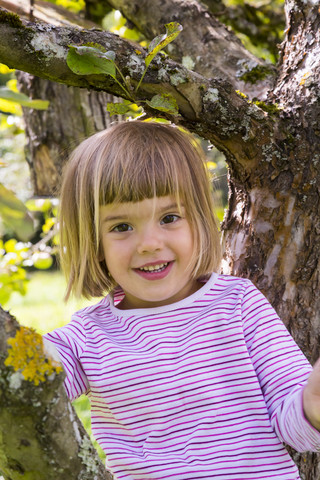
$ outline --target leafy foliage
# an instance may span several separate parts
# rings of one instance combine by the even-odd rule
[[[12,293],[15,291],[20,293],[21,295],[25,295],[27,282],[28,282],[26,270],[22,266],[26,253],[30,249],[28,245],[13,239],[12,239],[4,243],[1,239],[0,242],[0,303],[3,305],[8,302]]]
[[[178,108],[176,100],[172,95],[168,94],[165,94],[161,95],[155,95],[149,102],[147,99],[146,103],[151,107],[155,109],[169,113],[174,115],[178,115]]]
[[[25,181],[19,175],[27,174],[23,148],[23,127],[19,117],[22,115],[21,105],[42,110],[48,107],[49,102],[41,100],[31,100],[26,96],[18,92],[15,78],[13,78],[13,71],[4,65],[0,63],[0,108],[2,112],[0,118],[0,233],[3,237],[0,241],[0,303],[3,305],[8,302],[13,291],[25,295],[28,282],[27,268],[47,269],[52,266],[57,243],[55,222],[56,210],[55,201],[46,200],[24,201],[32,193]],[[40,216],[43,221],[42,230],[39,240],[39,222]]]
[[[4,224],[7,224],[16,234],[21,240],[27,241],[34,235],[34,221],[27,208],[24,203],[17,198],[14,193],[1,184],[0,185],[0,215]]]
[[[223,23],[231,27],[247,49],[252,52],[255,56],[268,60],[272,63],[277,63],[278,57],[279,45],[283,39],[285,27],[284,0],[257,1],[255,0],[221,0],[212,2],[211,0],[202,0],[213,14]]]
[[[74,46],[70,45],[68,54],[66,60],[69,68],[78,75],[106,74],[115,79],[116,75],[116,70],[114,61],[115,59],[115,52],[111,51],[103,51],[103,49],[92,46]],[[97,45],[101,47],[103,46]]]
[[[0,240],[0,303],[3,305],[7,303],[14,291],[18,292],[22,295],[25,295],[28,281],[27,268],[30,267],[43,270],[51,267],[53,263],[53,256],[56,252],[56,246],[58,242],[56,232],[56,219],[54,215],[56,207],[52,208],[51,200],[44,200],[42,208],[45,221],[42,227],[42,238],[36,243],[18,241],[15,237],[6,241]],[[33,225],[32,234],[35,235],[35,219],[32,215],[32,211],[23,204],[23,213],[27,213],[27,218],[33,218]],[[15,202],[18,206],[17,210],[12,209],[13,214],[12,216],[15,221],[16,212],[21,212],[21,202],[15,198]],[[24,218],[20,218],[20,227],[23,229]],[[8,213],[7,220],[10,227],[12,220]],[[28,203],[32,206],[32,200]],[[39,206],[38,210],[33,210],[39,212]]]
[[[39,110],[45,110],[49,107],[49,102],[45,100],[35,99],[31,99],[27,96],[19,92],[17,88],[17,80],[11,77],[10,73],[10,69],[4,65],[0,63],[0,77],[2,77],[2,82],[0,82],[0,103],[0,107],[2,111],[16,113],[21,115],[20,109],[16,110],[16,106],[22,106],[31,108]],[[7,77],[8,78],[4,87],[3,83]]]
[[[123,115],[127,113],[131,110],[131,102],[127,101],[123,101],[123,103],[108,103],[107,106],[107,110],[110,114],[111,116],[114,115]]]
[[[105,30],[109,31],[129,40],[135,41],[141,43],[139,44],[146,43],[141,33],[135,28],[128,27],[127,20],[120,12],[119,10],[113,10],[103,17],[102,26]]]
[[[103,46],[98,44],[77,46],[75,45],[70,45],[67,60],[68,67],[77,75],[83,75],[102,74],[111,76],[118,84],[125,93],[129,101],[122,104],[108,104],[107,109],[111,115],[128,113],[131,105],[136,104],[140,106],[142,102],[136,100],[135,95],[139,89],[148,68],[153,59],[160,51],[177,37],[182,30],[182,26],[175,21],[165,25],[166,29],[166,33],[156,37],[151,41],[148,49],[148,53],[144,60],[145,62],[145,69],[138,83],[134,93],[130,87],[130,79],[125,79],[116,63],[116,53],[112,51],[106,51]],[[150,100],[145,101],[150,107],[173,115],[178,115],[178,108],[175,98],[166,94],[161,95],[156,95]],[[118,73],[120,80],[116,77]]]
[[[91,425],[91,412],[90,401],[86,395],[82,395],[72,403],[72,404],[75,409],[77,414],[82,421],[83,425],[90,437],[92,443],[98,452],[99,456],[104,463],[106,459],[106,455],[100,446],[97,442],[92,434]]]
[[[177,37],[183,28],[179,23],[175,22],[170,23],[165,25],[166,29],[166,33],[162,35],[155,37],[150,43],[148,49],[148,54],[145,59],[145,63],[147,68],[155,56],[159,51],[163,49]]]
[[[22,106],[28,107],[41,110],[45,110],[49,107],[49,102],[45,100],[33,100],[28,97],[22,93],[16,92],[6,87],[0,87],[0,98],[4,99],[8,101],[17,103]]]
[[[78,13],[85,10],[85,1],[83,0],[45,0],[47,1],[67,9],[75,13]]]

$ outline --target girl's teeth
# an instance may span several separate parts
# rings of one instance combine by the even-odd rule
[[[141,271],[153,271],[160,270],[164,268],[168,265],[168,263],[164,263],[162,264],[155,265],[151,266],[148,266],[140,268]]]

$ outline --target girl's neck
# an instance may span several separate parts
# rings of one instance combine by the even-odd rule
[[[135,304],[135,302],[130,299],[130,296],[127,296],[124,292],[124,296],[120,302],[115,306],[120,310],[127,310],[143,308],[155,308],[163,306],[172,304],[182,300],[190,296],[200,289],[203,285],[203,281],[198,280],[194,280],[193,284],[188,285],[188,289],[184,293],[178,292],[183,294],[178,296],[180,297],[175,297],[170,299],[166,299],[162,301],[153,302],[145,301],[143,303]]]

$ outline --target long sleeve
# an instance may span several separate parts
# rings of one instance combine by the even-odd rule
[[[303,412],[302,395],[303,388],[312,370],[311,366],[288,332],[286,328],[264,296],[249,282],[243,298],[242,310],[243,314],[243,326],[247,347],[265,399],[272,425],[279,439],[291,446],[299,452],[320,450],[320,434],[306,419]]]
[[[88,381],[81,365],[80,359],[85,347],[86,337],[84,327],[80,319],[74,316],[69,324],[45,335],[44,336],[44,340],[53,344],[58,352],[61,361],[65,371],[66,377],[64,382],[67,393],[70,400],[74,400],[82,394],[88,393],[89,389]]]

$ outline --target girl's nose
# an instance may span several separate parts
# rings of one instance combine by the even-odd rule
[[[151,252],[160,251],[163,247],[163,241],[161,233],[158,229],[154,228],[150,228],[143,231],[139,237],[137,248],[137,252],[140,254]]]

